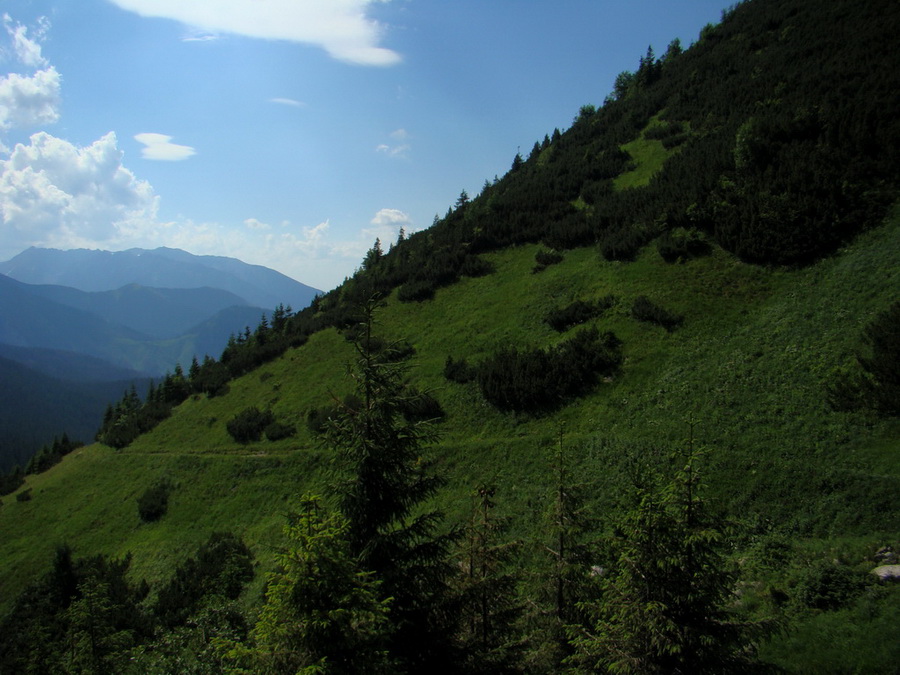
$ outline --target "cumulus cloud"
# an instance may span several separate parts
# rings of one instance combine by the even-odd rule
[[[138,179],[122,163],[123,153],[118,149],[116,136],[112,131],[85,148],[79,147],[44,132],[31,135],[29,145],[17,144],[6,161],[0,161],[0,238],[6,248],[19,250],[31,245],[64,248],[92,245],[115,246],[117,242],[130,240],[156,227],[158,199],[149,183]]]
[[[267,224],[262,222],[255,218],[249,218],[244,221],[244,225],[249,229],[254,230],[271,230],[271,226]]]
[[[59,119],[60,87],[60,76],[54,67],[38,71],[32,77],[11,73],[0,79],[0,129],[7,130],[14,127],[23,128],[55,123]]]
[[[60,91],[60,75],[42,55],[40,43],[50,26],[45,18],[40,19],[37,26],[35,39],[28,37],[28,27],[13,21],[7,13],[1,18],[10,42],[10,48],[4,49],[7,54],[11,53],[16,63],[30,70],[38,69],[30,74],[11,72],[0,78],[0,131],[7,131],[13,128],[26,128],[55,123],[59,120]]]
[[[409,215],[397,209],[384,208],[377,212],[371,221],[371,224],[380,227],[397,227],[410,228],[411,222]]]
[[[364,15],[367,7],[378,0],[282,0],[191,0],[110,0],[115,4],[124,9],[149,17],[168,18],[207,31],[229,33],[264,39],[285,40],[315,45],[323,48],[334,58],[354,64],[374,66],[389,66],[400,62],[400,56],[392,50],[379,46],[384,32],[384,26]]]
[[[195,148],[189,146],[176,144],[171,142],[172,137],[167,135],[156,133],[140,133],[134,136],[137,141],[145,146],[142,150],[142,156],[144,159],[160,161],[180,161],[188,158],[196,154]]]

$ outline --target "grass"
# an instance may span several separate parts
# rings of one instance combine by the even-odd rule
[[[666,149],[661,140],[645,138],[646,131],[656,126],[663,124],[659,118],[662,113],[657,113],[634,140],[620,147],[631,155],[635,168],[619,175],[613,182],[615,189],[620,190],[640,187],[648,185],[651,179],[661,168],[666,159],[677,152],[679,148]]]
[[[439,290],[431,302],[403,304],[392,298],[378,317],[380,333],[390,339],[408,339],[417,350],[409,375],[420,387],[432,390],[448,413],[434,455],[450,482],[436,501],[452,523],[466,518],[472,489],[482,481],[497,483],[499,511],[511,516],[514,535],[528,538],[538,532],[549,489],[546,478],[560,427],[580,478],[591,485],[590,495],[601,514],[615,502],[615,471],[625,457],[664,451],[683,441],[693,420],[695,439],[710,450],[706,477],[713,500],[743,520],[752,535],[775,530],[796,541],[831,542],[849,539],[866,542],[852,549],[854,557],[898,538],[896,495],[900,487],[900,423],[832,412],[824,405],[824,384],[852,360],[863,326],[895,299],[900,291],[900,211],[884,225],[863,235],[838,255],[802,270],[766,269],[741,263],[722,250],[684,264],[665,264],[651,245],[633,263],[603,262],[593,248],[577,249],[539,275],[531,274],[536,246],[521,246],[490,255],[497,273]],[[21,586],[48,567],[54,546],[69,541],[79,555],[133,553],[132,575],[157,585],[214,530],[229,530],[243,537],[257,555],[259,571],[270,569],[286,513],[299,493],[311,489],[327,492],[329,456],[304,427],[306,412],[350,391],[346,370],[353,349],[335,330],[315,334],[306,345],[232,383],[226,396],[191,398],[155,430],[119,453],[97,444],[75,452],[47,473],[27,478],[33,498],[25,503],[6,496],[0,509],[0,611],[7,608]],[[545,346],[567,339],[542,322],[546,312],[578,299],[591,300],[610,294],[619,297],[618,305],[589,324],[613,331],[624,341],[625,364],[620,375],[552,416],[536,417],[500,413],[486,404],[474,384],[450,384],[441,375],[447,355],[476,362],[502,345]],[[224,429],[228,420],[249,405],[271,409],[279,421],[296,425],[297,436],[277,442],[236,444]],[[157,523],[141,524],[135,500],[163,476],[175,483],[167,514]],[[686,318],[674,333],[633,320],[629,306],[639,294]],[[804,629],[826,636],[830,619],[811,619]],[[793,642],[772,643],[773,658],[783,659]],[[262,575],[245,601],[254,602]]]

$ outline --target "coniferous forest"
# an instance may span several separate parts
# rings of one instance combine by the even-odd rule
[[[891,48],[900,29],[900,6],[889,0],[746,0],[700,30],[695,43],[651,47],[575,116],[569,129],[551,131],[473,197],[464,192],[430,228],[373,245],[352,277],[299,312],[284,306],[231,338],[221,355],[178,366],[144,393],[131,388],[109,408],[91,446],[64,437],[0,480],[0,673],[896,673],[900,657],[894,616],[900,593],[900,238],[900,52]]]

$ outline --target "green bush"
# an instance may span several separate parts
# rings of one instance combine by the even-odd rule
[[[479,365],[477,379],[483,395],[492,404],[501,410],[542,413],[554,410],[570,398],[584,394],[595,385],[599,377],[613,375],[622,363],[621,341],[611,332],[601,333],[596,329],[587,329],[580,332],[569,340],[550,349],[519,350],[515,347],[506,348],[490,356]]]
[[[474,380],[477,375],[477,369],[467,363],[465,358],[454,360],[452,356],[448,355],[443,372],[444,377],[450,381],[463,384]]]
[[[261,411],[254,406],[242,411],[226,424],[227,430],[234,440],[240,443],[247,443],[261,440],[263,432],[267,427],[275,422],[274,416],[271,411]]]
[[[137,504],[139,516],[143,522],[153,522],[159,520],[167,512],[169,496],[173,488],[170,482],[166,480],[161,480],[144,492],[138,499]]]
[[[900,416],[900,300],[876,317],[864,330],[863,341],[868,349],[868,354],[857,356],[858,371],[848,377],[844,377],[830,384],[828,394],[832,407],[839,410],[870,409],[886,416]]]
[[[818,561],[805,570],[796,586],[795,598],[797,602],[806,607],[822,610],[832,610],[841,608],[857,598],[870,583],[868,574],[851,568],[826,561]]]
[[[532,269],[532,273],[538,273],[550,266],[562,262],[563,256],[559,253],[554,251],[540,250],[535,254],[535,265]]]
[[[433,299],[436,288],[435,284],[431,281],[425,280],[412,280],[400,286],[397,293],[397,299],[402,302],[416,302]]]
[[[639,321],[656,324],[664,328],[667,332],[672,332],[683,323],[684,317],[680,315],[673,313],[655,304],[645,296],[640,296],[634,300],[631,313],[632,317]]]
[[[579,300],[572,303],[563,308],[550,311],[545,318],[545,322],[552,328],[558,332],[563,332],[577,325],[583,324],[591,319],[601,315],[616,304],[616,296],[609,295],[594,302],[590,302]]]
[[[276,441],[292,437],[296,432],[295,426],[278,422],[274,422],[267,426],[264,430],[265,437],[270,441]]]
[[[711,249],[701,233],[694,229],[687,229],[679,227],[662,235],[658,241],[657,248],[661,257],[668,263],[681,262],[709,254]]]

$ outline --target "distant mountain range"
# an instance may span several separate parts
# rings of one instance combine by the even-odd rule
[[[150,378],[172,371],[179,362],[186,370],[193,357],[219,356],[231,335],[256,326],[263,315],[281,304],[299,311],[320,292],[273,270],[224,257],[198,256],[174,249],[120,251],[29,249],[0,265],[0,377],[7,391],[0,419],[0,469],[29,455],[63,431],[83,440],[98,427],[107,402],[118,399],[131,382],[141,382],[138,390],[142,395]]]
[[[279,304],[289,305],[296,310],[307,306],[320,291],[266,267],[248,264],[236,259],[216,256],[197,256],[178,249],[160,248],[149,250],[136,248],[118,252],[82,249],[70,250],[45,249],[32,247],[0,265],[0,273],[25,283],[59,285],[90,292],[116,290],[133,284],[160,289],[185,289],[212,288],[230,292],[242,298],[245,304],[272,309]]]

